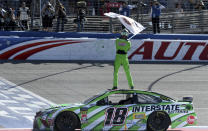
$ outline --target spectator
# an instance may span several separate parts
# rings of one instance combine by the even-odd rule
[[[176,5],[175,12],[182,13],[183,12],[183,8],[182,8],[180,3],[176,3]]]
[[[66,16],[66,10],[62,4],[59,0],[57,0],[56,7],[57,22],[56,31],[57,33],[59,30],[59,26],[61,21],[61,32],[65,31],[64,30],[64,23],[68,22],[67,21]]]
[[[6,14],[5,19],[5,30],[8,31],[14,31],[17,25],[16,22],[15,10],[11,8],[9,8]]]
[[[108,3],[105,2],[104,5],[103,4],[99,10],[100,12],[101,17],[102,15],[103,17],[105,12],[106,13],[110,12],[110,8],[108,4]]]
[[[84,27],[84,24],[86,21],[85,17],[86,13],[84,9],[83,8],[79,8],[78,10],[77,17],[77,32],[82,32]]]
[[[204,8],[205,10],[205,6],[202,0],[198,0],[196,5],[195,8],[196,9],[199,11],[203,10]]]
[[[197,2],[197,0],[188,0],[187,3],[183,3],[188,5],[184,5],[188,7],[188,11],[194,11],[194,6]]]
[[[82,33],[84,26],[85,21],[86,23],[86,17],[85,19],[87,9],[86,6],[86,2],[84,1],[80,1],[78,2],[77,3],[77,8],[78,6],[77,13],[77,17],[74,21],[77,25],[77,32],[80,32],[81,31]]]
[[[29,9],[30,8],[26,7],[26,3],[24,2],[23,2],[21,7],[19,9],[19,14],[18,12],[19,20],[19,24],[22,30],[29,30],[28,22],[29,18]]]
[[[42,17],[43,31],[52,31],[52,28],[53,24],[52,23],[55,15],[55,11],[54,7],[49,3],[51,2],[47,2],[43,8],[42,11]]]
[[[160,21],[161,9],[166,8],[164,6],[160,5],[160,3],[156,0],[154,0],[152,5],[151,8],[151,15],[152,19],[153,31],[154,35],[156,33],[160,33],[160,24],[159,26]]]
[[[105,2],[104,5],[104,13],[106,13],[110,12],[110,7],[108,3],[110,2]]]
[[[104,15],[105,6],[103,4],[99,10],[101,16],[105,16]]]
[[[7,12],[1,7],[0,8],[0,30],[4,30],[4,27],[5,23],[4,25],[5,16]]]
[[[128,17],[130,16],[130,10],[136,7],[135,5],[127,5],[127,3],[126,2],[122,2],[122,6],[120,6],[119,11],[120,14]]]
[[[95,14],[95,9],[93,0],[89,0],[87,4],[88,8],[88,14],[92,16],[96,15]],[[101,8],[98,10],[102,10],[102,6]]]

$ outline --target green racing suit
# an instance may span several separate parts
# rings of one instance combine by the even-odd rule
[[[116,87],[117,89],[118,83],[118,72],[121,65],[123,65],[124,71],[125,71],[128,82],[129,87],[132,89],[134,88],[134,86],[133,82],[129,68],[129,63],[127,53],[130,50],[131,46],[131,42],[125,39],[121,39],[117,38],[115,44],[116,42],[116,57],[114,63],[114,78],[113,87]]]

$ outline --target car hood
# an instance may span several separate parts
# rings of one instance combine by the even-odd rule
[[[51,107],[50,109],[53,108],[53,109],[58,108],[66,107],[70,108],[83,106],[85,104],[79,103],[71,103],[67,104],[59,104]]]
[[[67,107],[65,106],[70,107],[78,107],[83,105],[85,104],[79,103],[71,103],[69,104],[62,104],[58,105],[63,107],[64,106]]]

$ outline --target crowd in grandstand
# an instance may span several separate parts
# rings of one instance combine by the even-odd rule
[[[132,14],[138,13],[138,11],[134,11],[142,7],[143,11],[139,13],[149,13],[152,8],[152,3],[156,0],[143,0],[142,2],[137,0],[136,2],[132,0],[131,1],[125,0],[115,1],[105,0],[101,0],[101,2],[95,4],[93,0],[82,0],[78,1],[74,7],[65,6],[65,5],[61,3],[61,0],[56,0],[56,3],[51,2],[55,0],[44,0],[44,4],[41,8],[41,14],[42,23],[41,23],[43,31],[52,31],[53,24],[53,20],[57,20],[55,28],[56,26],[55,32],[64,31],[64,25],[68,20],[66,15],[71,15],[76,14],[76,19],[73,20],[76,25],[78,31],[83,31],[84,25],[86,21],[86,15],[98,15],[103,16],[107,12],[112,12],[119,13],[123,15],[129,16]],[[0,4],[0,30],[10,31],[11,30],[22,30],[26,31],[31,29],[29,27],[29,23],[31,20],[32,11],[31,8],[32,0],[26,0],[21,2],[19,7],[9,7],[8,2]],[[175,6],[170,10],[177,12],[181,12],[195,10],[200,10],[207,9],[207,3],[204,3],[203,0],[171,0],[167,3],[168,0],[157,0],[159,3],[168,9],[173,5]],[[154,29],[158,29],[158,20],[153,19],[153,23]],[[171,2],[175,2],[172,5]],[[73,7],[73,11],[72,10]]]
[[[22,30],[29,30],[29,28],[28,24],[30,11],[28,7],[26,7],[26,3],[24,1],[19,8],[19,9],[20,10],[16,11],[12,8],[11,7],[3,8],[1,4],[0,11],[0,29],[3,30],[8,31],[12,30],[16,30],[17,26],[18,27]]]

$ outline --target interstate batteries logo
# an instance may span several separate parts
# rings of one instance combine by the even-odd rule
[[[133,107],[132,112],[144,112],[155,111],[164,110],[168,112],[169,113],[188,113],[188,110],[182,109],[180,109],[180,105],[175,104],[173,105],[153,105],[139,106],[135,106]]]

